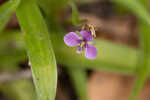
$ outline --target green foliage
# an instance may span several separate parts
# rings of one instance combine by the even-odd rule
[[[47,26],[48,24],[49,31],[57,31],[57,28],[60,27],[60,21],[62,18],[63,8],[65,8],[66,4],[66,0],[36,0],[38,5],[39,5],[43,13],[44,17],[46,21]]]
[[[125,0],[127,1],[119,0],[115,0],[116,2],[129,8],[129,10],[131,10],[138,18],[139,16],[140,21],[139,25],[141,30],[140,33],[140,48],[139,59],[137,65],[138,69],[137,67],[137,77],[133,91],[129,99],[130,100],[136,100],[136,98],[142,88],[148,77],[150,68],[149,69],[150,61],[150,38],[149,40],[150,35],[149,32],[150,34],[150,28],[149,30],[150,24],[150,16],[148,10],[145,8],[149,8],[147,6],[147,0],[139,0],[141,1],[133,0]]]
[[[1,46],[0,51],[0,69],[1,73],[3,71],[10,71],[18,69],[18,64],[19,66],[18,62],[22,62],[23,61],[27,58],[26,55],[24,48],[24,43],[22,39],[22,36],[20,31],[12,30],[14,31],[10,30],[8,30],[1,33],[6,33],[4,34],[0,34],[0,48]],[[9,63],[8,61],[9,58]]]
[[[140,28],[140,49],[137,49],[126,46],[111,43],[107,41],[101,40],[96,39],[96,45],[95,45],[98,50],[98,55],[95,60],[91,60],[85,59],[84,54],[80,55],[76,54],[74,49],[70,48],[65,45],[63,41],[64,31],[60,24],[61,17],[68,2],[65,0],[11,0],[0,6],[0,33],[1,33],[5,26],[8,22],[12,14],[12,13],[16,11],[18,20],[23,32],[18,31],[14,30],[8,31],[4,31],[5,34],[1,34],[0,35],[0,71],[13,71],[19,68],[17,63],[24,60],[28,57],[27,56],[24,49],[26,44],[26,50],[28,54],[29,60],[31,66],[33,78],[39,100],[54,100],[56,91],[57,77],[56,65],[55,56],[56,55],[57,62],[62,65],[66,65],[77,93],[81,100],[87,100],[87,79],[86,70],[87,68],[107,71],[130,75],[131,74],[136,74],[137,77],[133,91],[129,99],[131,100],[135,100],[137,96],[140,92],[149,75],[150,55],[150,27],[150,16],[148,10],[147,0],[113,0],[113,2],[117,3],[121,8],[122,4],[126,10],[130,11],[137,16],[139,22],[138,24]],[[33,100],[35,99],[34,95],[32,98],[33,88],[28,80],[20,80],[13,83],[7,84],[3,87],[0,83],[0,91],[12,98],[16,100]],[[79,13],[75,4],[71,1],[70,5],[72,8],[72,23],[76,26],[81,24]],[[82,1],[77,1],[81,3],[88,2],[90,0],[84,0]],[[52,45],[52,43],[54,47],[55,55],[54,54]],[[6,91],[9,87],[10,91]],[[113,51],[117,52],[117,54],[112,52]],[[50,36],[48,35],[50,30]],[[17,84],[17,88],[15,87]],[[27,91],[23,89],[27,89]]]
[[[140,39],[141,51],[139,57],[139,62],[137,66],[138,67],[137,70],[137,77],[134,88],[133,93],[131,95],[130,100],[136,100],[137,95],[138,95],[145,83],[148,77],[150,69],[149,64],[150,66],[150,38],[149,40],[150,34],[149,35],[150,31],[150,25],[145,23],[141,21],[139,24],[140,28]],[[147,8],[149,7],[145,5],[147,5],[146,2],[146,0],[144,4],[146,9]]]
[[[98,39],[94,41],[96,42],[95,47],[96,47],[98,51],[98,55],[96,59],[92,60],[86,59],[85,58],[84,54],[80,55],[79,56],[76,52],[76,48],[72,49],[74,48],[67,47],[64,43],[62,39],[64,35],[59,35],[58,37],[57,33],[53,33],[52,35],[51,33],[51,38],[54,48],[54,49],[56,56],[57,62],[64,65],[69,66],[71,65],[74,66],[82,68],[98,69],[106,71],[114,72],[122,74],[135,74],[136,70],[135,70],[137,58],[139,52],[134,48],[126,47],[128,46],[118,45],[113,43],[107,42],[109,41],[100,40]],[[117,56],[116,53],[112,53],[112,51],[116,51],[117,52]]]
[[[85,59],[84,55],[78,55],[75,51],[76,48],[73,49],[73,48],[68,47],[64,44],[63,39],[62,39],[64,35],[63,31],[61,34],[57,35],[59,33],[51,33],[50,37],[53,45],[56,56],[57,62],[61,64],[73,68],[71,67],[83,68],[87,69],[86,68],[102,70],[109,72],[113,72],[123,74],[129,75],[130,74],[135,74],[136,70],[136,61],[138,60],[139,50],[138,50],[134,48],[117,44],[109,42],[110,41],[96,39],[96,45],[95,45],[98,50],[99,51],[98,56],[95,60],[91,60]],[[12,37],[16,37],[20,39],[21,40],[17,40],[17,38],[14,43],[17,44],[24,45],[21,34],[18,34],[21,32],[17,32],[13,34],[12,35],[12,36],[8,38],[4,41],[11,40]],[[113,54],[112,51],[116,51],[117,52],[117,56],[114,52]],[[13,30],[9,32],[13,33],[12,32]],[[5,61],[7,61],[6,58]],[[15,29],[14,31],[16,31]]]
[[[149,53],[150,49],[150,38],[149,40],[150,34],[149,35],[150,31],[149,26],[150,28],[150,26],[146,24],[141,22],[140,25],[141,30],[140,33],[141,33],[140,36],[140,41],[141,47],[140,51],[139,58],[137,66],[137,76],[135,84],[133,91],[133,93],[131,95],[130,100],[136,100],[137,95],[139,94],[147,79],[149,74],[150,69],[149,65],[150,67],[150,51]]]
[[[79,68],[74,68],[76,67],[72,68],[68,67],[68,71],[70,76],[72,80],[72,84],[74,85],[75,89],[80,100],[87,100],[88,99],[87,96],[87,74],[85,69]]]
[[[70,7],[71,5],[72,11],[72,24],[75,26],[79,26],[81,23],[79,15],[78,10],[76,6],[73,2],[69,2]]]
[[[0,86],[0,92],[1,92],[5,95],[3,96],[8,96],[9,99],[18,100],[36,100],[35,95],[35,94],[32,82],[30,80],[26,79],[20,79],[22,80],[18,80],[13,82],[1,83]]]
[[[33,78],[37,93],[37,97],[38,96],[40,100],[54,100],[56,91],[57,75],[56,65],[55,58],[52,47],[49,37],[48,30],[43,18],[37,5],[34,0],[22,0],[20,5],[17,10],[17,16],[22,29],[24,30],[24,38],[26,46],[28,53],[29,58],[32,71]]]

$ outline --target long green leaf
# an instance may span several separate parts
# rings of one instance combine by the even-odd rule
[[[141,50],[140,51],[139,59],[137,67],[138,67],[137,70],[137,76],[134,88],[132,93],[130,97],[130,100],[136,100],[136,98],[140,92],[145,83],[147,79],[149,74],[150,69],[149,65],[150,67],[150,38],[149,40],[150,34],[149,35],[150,31],[149,25],[146,24],[141,22],[140,25],[141,30],[140,37]]]
[[[94,69],[98,69],[113,72],[117,72],[123,74],[135,74],[136,64],[138,53],[138,52],[135,48],[131,48],[126,46],[119,45],[112,43],[111,43],[107,41],[97,39],[95,42],[97,43],[95,45],[98,51],[98,55],[96,59],[92,60],[90,60],[85,58],[84,53],[80,55],[76,53],[76,48],[73,48],[66,46],[63,40],[63,36],[65,35],[58,35],[55,33],[56,34],[51,34],[51,39],[53,44],[55,44],[54,47],[55,52],[58,63],[63,64],[67,66],[74,65],[72,66],[87,68]],[[118,52],[117,53],[112,53],[112,51]]]
[[[150,24],[150,17],[149,13],[147,9],[148,8],[146,2],[147,4],[147,0],[139,0],[141,1],[135,0],[113,0],[116,2],[129,8],[129,10],[133,12],[140,20],[140,23],[139,24],[141,29],[140,38],[140,44],[141,46],[139,55],[139,59],[137,67],[138,67],[137,72],[137,77],[133,91],[129,99],[130,100],[135,100],[137,96],[141,90],[149,74],[150,57],[150,38],[149,40],[150,34],[149,35],[150,31],[150,28],[149,30]]]
[[[73,67],[82,68],[86,68],[102,70],[109,72],[113,72],[123,74],[127,74],[127,75],[131,74],[135,74],[136,70],[136,63],[138,59],[139,52],[140,51],[134,48],[117,44],[109,42],[110,41],[96,39],[96,45],[95,45],[98,50],[98,57],[94,60],[89,60],[85,58],[84,54],[79,55],[79,54],[76,53],[76,48],[73,48],[66,46],[63,40],[63,36],[65,36],[60,34],[59,35],[56,33],[52,33],[50,37],[52,41],[54,48],[54,49],[58,63],[68,66]],[[22,36],[19,31],[14,33],[13,33],[13,29],[12,31],[8,31],[13,34],[10,34],[11,36],[7,38],[8,39],[4,41],[10,40],[13,38],[17,37],[17,39],[15,39],[14,45],[18,45],[22,46],[25,44],[22,41]],[[118,53],[112,53],[112,51],[116,51]],[[7,62],[7,58],[3,61]],[[11,57],[10,60],[15,58]],[[18,48],[19,50],[19,47]],[[71,65],[73,66],[70,66]]]
[[[21,26],[24,31],[24,37],[27,50],[32,71],[34,82],[39,100],[54,100],[55,98],[56,89],[57,77],[56,63],[54,53],[52,49],[52,46],[50,41],[48,32],[47,27],[44,21],[39,9],[36,4],[35,1],[31,0],[22,0],[20,5],[17,10],[17,16],[19,20],[19,22]]]
[[[140,39],[141,49],[142,47],[141,51],[141,55],[139,55],[139,62],[137,68],[138,66],[137,70],[138,74],[137,72],[137,76],[134,88],[132,93],[129,99],[131,100],[135,100],[140,92],[145,83],[147,78],[148,78],[149,73],[150,57],[150,53],[149,55],[150,49],[150,42],[149,38],[150,34],[149,35],[150,31],[149,26],[150,28],[150,26],[146,24],[141,22],[140,24],[139,22],[140,30],[141,30],[140,33]],[[143,4],[144,7],[148,9],[149,8],[148,4],[148,0],[139,0],[140,3]]]
[[[11,0],[9,1],[4,4],[0,6],[0,34],[1,32],[4,28],[5,26],[8,22],[12,14],[16,9],[18,6],[20,2],[20,0]]]
[[[72,84],[74,85],[76,92],[79,98],[79,100],[87,100],[87,74],[85,69],[81,68],[74,68],[76,67],[72,68],[69,67],[68,70],[70,76],[72,80]]]
[[[136,0],[125,0],[127,1],[121,0],[114,0],[116,1],[122,5],[124,5],[130,9],[128,10],[131,10],[134,14],[135,12],[135,15],[139,17],[141,23],[140,24],[141,31],[140,36],[140,42],[141,46],[138,64],[137,66],[138,68],[137,73],[137,77],[133,91],[129,99],[131,100],[135,100],[137,96],[142,88],[149,74],[150,57],[150,38],[149,40],[150,34],[149,35],[150,31],[150,28],[149,30],[150,24],[150,18],[146,5],[147,5],[146,3],[147,1],[145,0],[140,2]]]

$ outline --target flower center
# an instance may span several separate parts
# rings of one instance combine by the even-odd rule
[[[83,48],[85,46],[86,42],[84,41],[83,40],[80,44],[80,47]]]

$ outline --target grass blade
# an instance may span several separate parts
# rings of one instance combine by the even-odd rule
[[[118,3],[122,5],[124,5],[130,9],[128,10],[131,10],[134,14],[135,12],[135,14],[138,18],[139,16],[140,22],[139,24],[141,29],[140,38],[140,44],[141,46],[139,55],[139,59],[137,67],[138,67],[137,70],[137,77],[133,91],[129,99],[130,100],[136,100],[137,95],[139,94],[142,88],[148,77],[149,73],[150,57],[150,38],[149,40],[150,34],[149,35],[150,31],[150,28],[149,30],[150,24],[150,18],[149,13],[146,6],[147,5],[146,2],[147,2],[146,0],[142,1],[132,0],[125,0],[127,1],[121,0],[114,0]]]
[[[54,100],[55,98],[56,90],[57,76],[56,63],[54,54],[51,43],[50,41],[47,27],[44,21],[39,9],[36,4],[34,0],[22,0],[20,5],[17,10],[17,16],[19,20],[19,22],[21,26],[24,31],[24,37],[26,46],[28,53],[29,58],[31,65],[32,73],[34,82],[36,89],[37,95],[39,98],[39,100]]]
[[[69,68],[68,66],[68,71],[70,76],[72,80],[72,84],[74,85],[76,92],[79,98],[79,100],[87,100],[87,74],[85,69],[72,67]]]
[[[68,3],[72,9],[72,23],[74,26],[78,26],[83,22],[81,22],[79,14],[78,9],[74,2],[71,1],[69,2]]]
[[[53,44],[55,44],[54,47],[55,52],[56,54],[56,58],[58,62],[58,63],[63,64],[66,66],[70,66],[70,65],[82,68],[98,69],[106,71],[115,72],[117,72],[121,74],[127,74],[127,75],[131,74],[135,74],[136,65],[137,57],[137,56],[139,52],[134,48],[129,47],[127,46],[119,45],[112,43],[111,43],[107,41],[97,39],[95,42],[96,42],[95,47],[96,47],[98,51],[98,55],[96,59],[92,60],[86,59],[84,55],[85,54],[82,54],[80,55],[76,53],[76,48],[73,48],[66,46],[63,40],[63,37],[64,35],[61,36],[61,33],[60,35],[56,35],[57,33],[53,34],[51,34],[51,39]],[[117,52],[117,56],[114,52],[113,54],[112,51],[116,51]]]
[[[96,59],[94,60],[87,60],[83,54],[80,55],[76,53],[76,48],[71,48],[66,46],[63,40],[63,35],[55,33],[51,33],[51,37],[50,35],[54,48],[54,49],[58,63],[62,64],[66,66],[74,67],[75,66],[77,68],[85,68],[96,69],[105,71],[109,72],[113,72],[123,74],[127,74],[127,75],[131,74],[135,74],[136,70],[136,63],[138,59],[139,52],[140,51],[134,48],[117,44],[102,40],[96,39],[95,42],[96,42],[95,46],[98,50],[98,55]],[[22,41],[22,37],[23,38],[19,31],[14,33],[12,32],[15,30],[13,30],[8,32],[13,33],[10,37],[7,37],[7,40],[11,40],[13,38],[17,37],[14,41],[13,43],[16,45],[20,44],[18,45],[24,46],[24,41]],[[117,52],[117,56],[114,52],[113,54],[112,51],[116,51]],[[6,62],[7,62],[7,59],[2,60]],[[24,53],[22,54],[24,54],[23,58],[26,58]],[[21,51],[23,49],[24,51],[23,47],[21,47]],[[12,58],[8,58],[10,59],[14,59],[13,56]],[[19,47],[18,49],[20,50]],[[1,43],[3,43],[2,41]],[[23,50],[22,52],[24,52]],[[6,42],[6,39],[5,40]],[[70,66],[71,65],[73,66]]]
[[[141,48],[141,52],[139,56],[139,60],[137,68],[137,77],[134,88],[129,100],[136,100],[137,95],[139,94],[142,88],[148,77],[150,68],[149,66],[150,64],[150,38],[149,40],[150,34],[149,34],[150,32],[149,25],[148,25],[144,23],[140,23],[141,33],[140,35],[141,39],[140,37],[141,41],[140,39]]]

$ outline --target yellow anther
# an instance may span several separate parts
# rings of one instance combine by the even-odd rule
[[[80,46],[81,48],[84,47],[85,43],[86,42],[81,42]]]

